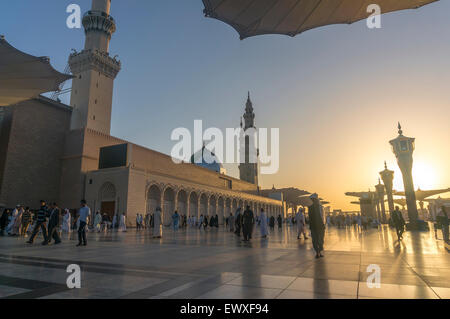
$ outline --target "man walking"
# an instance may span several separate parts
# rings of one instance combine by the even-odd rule
[[[27,237],[27,232],[32,219],[31,212],[29,207],[26,207],[25,211],[23,213],[22,217],[22,221],[20,233],[22,236]]]
[[[232,213],[230,213],[230,215],[228,219],[229,224],[229,228],[230,232],[234,232],[235,222],[234,217]]]
[[[247,205],[245,210],[242,216],[242,223],[243,237],[244,237],[243,241],[247,242],[250,240],[253,226],[255,221],[253,211],[249,208],[251,207]]]
[[[312,205],[308,207],[310,228],[311,230],[311,234],[313,246],[316,253],[315,258],[324,257],[322,253],[324,248],[323,249],[324,240],[325,228],[323,219],[321,213],[321,209],[319,200],[317,194],[312,194],[310,197],[313,203]]]
[[[271,216],[269,220],[269,225],[271,230],[274,231],[275,223],[275,217],[273,216]]]
[[[443,239],[445,243],[449,243],[449,223],[448,214],[445,206],[442,206],[439,214],[436,218],[436,219],[438,223],[441,227],[443,238]]]
[[[40,208],[37,213],[36,219],[36,223],[30,238],[26,243],[33,244],[34,240],[34,239],[41,228],[44,238],[44,242],[43,240],[42,245],[46,245],[48,241],[47,230],[46,222],[47,216],[49,213],[49,211],[44,200],[40,200]]]
[[[179,227],[179,218],[180,218],[178,213],[176,210],[172,216],[173,225],[173,229],[174,231],[178,231]]]
[[[241,227],[241,220],[242,218],[241,213],[241,209],[242,208],[238,207],[235,214],[235,234],[239,237],[240,237]]]
[[[268,235],[268,219],[266,214],[263,208],[261,208],[260,219],[260,229],[262,238],[266,238]]]
[[[57,205],[56,203],[53,203],[51,207],[51,211],[49,219],[48,228],[48,240],[47,244],[51,243],[52,239],[53,238],[55,242],[55,245],[61,243],[61,241],[58,230],[60,218],[60,210]]]
[[[8,219],[8,212],[5,208],[5,205],[1,203],[0,204],[0,236],[4,236],[4,231],[6,227]]]
[[[305,240],[309,238],[307,236],[305,231],[306,223],[305,216],[304,216],[302,208],[299,208],[297,214],[296,212],[295,218],[297,230],[297,239],[300,239],[302,233]]]
[[[162,238],[162,233],[161,224],[162,226],[161,217],[161,208],[159,207],[157,207],[155,212],[153,216],[153,238]]]
[[[85,199],[81,200],[81,208],[80,208],[78,213],[79,217],[78,240],[79,240],[78,244],[76,245],[77,247],[82,245],[85,246],[87,245],[86,235],[86,231],[85,229],[87,224],[87,220],[91,213],[90,209],[87,205]]]
[[[405,222],[402,215],[401,211],[400,211],[398,206],[396,206],[394,211],[392,212],[392,216],[391,216],[395,229],[396,227],[396,231],[398,238],[398,240],[402,240],[403,239],[403,235],[405,228]]]
[[[277,220],[279,230],[280,229],[282,228],[282,219],[281,215],[278,215]]]

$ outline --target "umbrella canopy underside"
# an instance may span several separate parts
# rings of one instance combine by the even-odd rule
[[[344,23],[349,24],[367,18],[373,14],[366,9],[374,2],[380,6],[382,14],[400,10],[417,8],[439,0],[313,0],[203,0],[205,8],[204,12],[206,16],[220,20],[232,26],[239,34],[242,39],[253,36],[265,34],[281,34],[294,36],[307,30],[327,25]]]
[[[0,106],[12,105],[22,101],[37,97],[42,93],[54,91],[58,90],[61,83],[73,77],[59,72],[51,66],[48,58],[44,57],[36,57],[20,51],[11,46],[3,37],[0,41]]]

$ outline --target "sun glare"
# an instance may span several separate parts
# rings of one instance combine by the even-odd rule
[[[414,189],[430,190],[436,188],[438,184],[438,178],[434,166],[429,163],[419,160],[415,160],[413,166],[412,172],[414,184]],[[394,185],[394,189],[399,190],[404,190],[403,182],[401,172],[399,168],[395,166]]]

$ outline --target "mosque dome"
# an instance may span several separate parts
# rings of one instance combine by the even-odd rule
[[[203,146],[201,150],[197,152],[192,155],[190,161],[191,163],[208,169],[219,173],[225,174],[226,172],[225,168],[223,166],[218,159],[214,153],[210,151],[204,146]]]

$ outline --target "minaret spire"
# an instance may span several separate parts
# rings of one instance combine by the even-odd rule
[[[85,32],[85,46],[83,51],[72,53],[69,58],[69,66],[74,77],[72,85],[71,104],[73,108],[71,123],[71,130],[89,128],[105,134],[110,134],[113,88],[114,80],[121,68],[121,62],[116,59],[109,56],[109,45],[112,35],[116,30],[116,24],[114,19],[110,15],[111,0],[92,0],[92,9],[85,14],[82,21]]]
[[[253,111],[253,105],[250,97],[250,93],[248,90],[248,98],[246,104],[246,113],[252,113]]]
[[[403,135],[402,127],[401,126],[400,122],[398,122],[398,133],[399,135]]]
[[[248,90],[248,96],[245,109],[245,112],[243,116],[244,120],[244,130],[247,130],[248,128],[255,127],[254,122],[255,115],[253,109],[253,105],[250,97],[250,93]]]
[[[249,135],[245,137],[244,149],[243,150],[245,154],[245,162],[240,163],[239,167],[240,173],[240,179],[256,185],[258,185],[258,161],[259,151],[257,147],[256,142],[253,137],[250,142],[250,137],[252,136],[252,132],[247,130],[251,128],[256,130],[254,123],[255,115],[253,109],[253,105],[250,97],[250,93],[248,90],[248,94],[245,108],[245,112],[243,116],[244,122],[244,127],[241,119],[241,128],[249,134]]]

